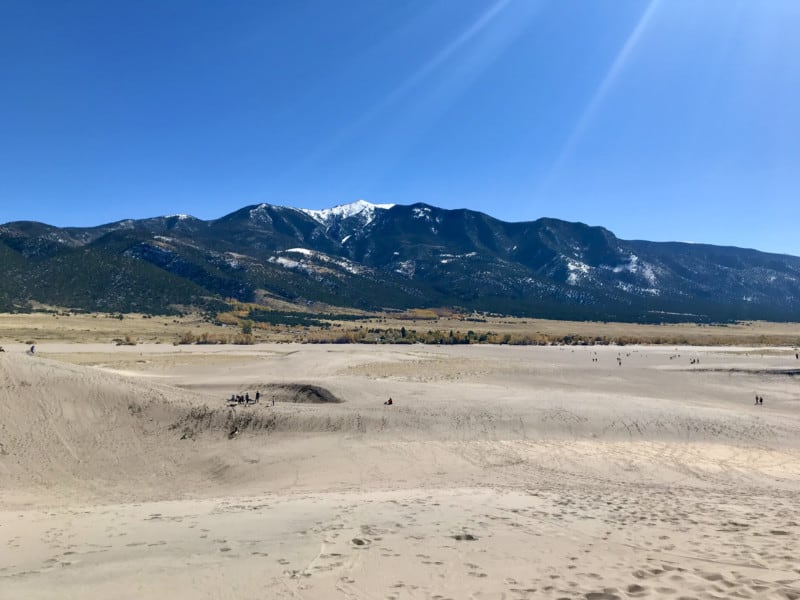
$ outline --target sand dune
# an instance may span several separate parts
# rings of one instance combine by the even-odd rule
[[[613,347],[388,347],[267,345],[236,349],[44,344],[33,357],[12,346],[0,359],[0,598],[513,598],[800,598],[800,396],[794,354],[748,349]],[[259,405],[227,407],[227,396],[259,390],[265,397]],[[765,396],[765,406],[753,406],[754,394]]]

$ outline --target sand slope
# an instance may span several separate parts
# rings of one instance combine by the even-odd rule
[[[800,401],[794,359],[782,353],[686,348],[481,348],[265,346],[227,352],[139,347],[136,352],[46,345],[35,358],[16,351],[0,355],[0,598],[504,598],[800,598]],[[259,389],[278,402],[228,408],[227,395]],[[316,386],[343,402],[296,403],[300,383]],[[751,405],[754,391],[766,396],[763,408]],[[381,404],[391,394],[396,405]]]

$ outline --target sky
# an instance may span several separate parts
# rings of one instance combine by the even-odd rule
[[[238,1],[156,0],[121,1],[0,0],[0,221],[33,220],[60,226],[89,226],[124,219],[183,213],[213,220],[247,205],[262,203],[318,209],[363,199],[376,203],[426,203],[445,208],[469,208],[510,222],[552,217],[607,227],[620,238],[703,242],[800,255],[800,2],[793,0],[303,0]]]

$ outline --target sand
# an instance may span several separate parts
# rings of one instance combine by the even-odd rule
[[[269,344],[243,347],[43,343],[32,357],[24,344],[6,344],[0,359],[0,599],[93,598],[385,598],[389,599],[534,598],[800,598],[800,362],[785,348],[646,347],[356,346]],[[258,405],[228,407],[225,398],[258,390],[266,395]],[[755,394],[764,396],[764,406],[754,406]]]

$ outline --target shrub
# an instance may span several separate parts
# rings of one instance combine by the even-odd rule
[[[192,332],[186,332],[182,334],[177,343],[181,345],[193,344],[196,342],[197,338]]]
[[[242,333],[235,336],[233,339],[232,343],[238,345],[250,345],[255,344],[255,337],[251,334],[246,334]]]

